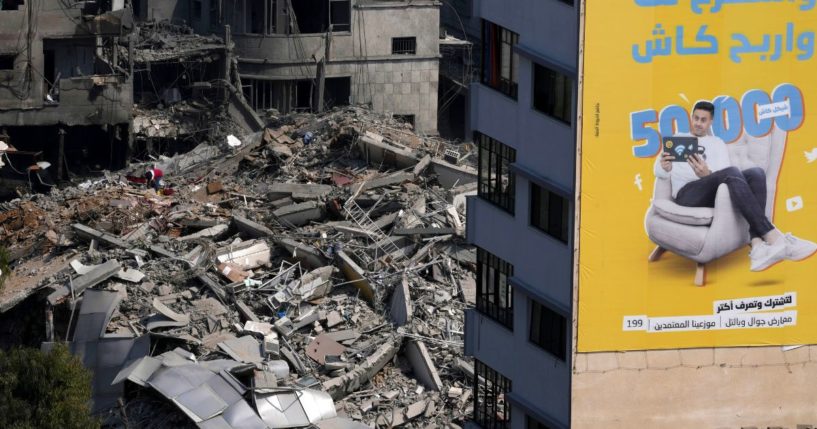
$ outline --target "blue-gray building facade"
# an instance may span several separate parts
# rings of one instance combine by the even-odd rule
[[[479,194],[468,198],[467,238],[478,250],[477,277],[477,307],[466,312],[466,353],[475,359],[473,426],[511,428],[565,428],[570,426],[573,264],[574,254],[574,215],[579,27],[579,0],[473,0],[473,15],[481,20],[480,80],[470,86],[470,121],[475,145],[479,148]]]

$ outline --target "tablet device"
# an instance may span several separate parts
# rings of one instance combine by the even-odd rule
[[[674,156],[673,162],[686,162],[688,158],[691,154],[703,154],[705,149],[704,147],[698,146],[698,137],[680,136],[675,136],[673,137],[663,137],[663,142],[662,147],[663,151]]]

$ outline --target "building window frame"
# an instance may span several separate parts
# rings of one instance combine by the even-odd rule
[[[473,413],[474,421],[483,428],[500,429],[509,429],[511,425],[511,407],[507,397],[512,388],[512,382],[497,371],[475,358],[474,363],[474,408]]]
[[[570,201],[560,194],[552,190],[533,181],[529,181],[529,225],[564,244],[569,243],[570,233]]]
[[[231,28],[236,35],[262,36],[267,35],[273,35],[277,33],[276,23],[277,17],[278,0],[235,0],[225,4],[229,11],[229,15],[225,16],[225,21],[231,23]],[[254,24],[250,12],[251,9],[260,5],[260,22]],[[214,12],[211,6],[211,19]],[[229,5],[234,6],[229,9]]]
[[[540,348],[559,360],[565,362],[567,358],[567,334],[568,324],[567,317],[561,313],[555,310],[548,305],[528,296],[529,306],[529,333],[528,338],[531,343]]]
[[[514,291],[509,281],[513,274],[514,268],[512,264],[477,246],[477,276],[476,309],[480,313],[513,331],[513,299]]]
[[[416,37],[413,36],[409,37],[394,37],[391,39],[392,43],[392,55],[416,55],[417,44]]]
[[[482,50],[481,83],[502,93],[515,100],[518,98],[518,80],[519,56],[514,48],[519,42],[519,34],[484,19],[482,19]]]
[[[329,20],[329,31],[334,32],[351,32],[351,22],[352,24],[351,11],[352,6],[350,0],[329,0],[329,8],[328,12]],[[341,15],[340,11],[346,12]],[[337,11],[339,13],[333,13]]]
[[[512,215],[515,213],[516,174],[511,171],[511,166],[516,160],[516,150],[480,132],[475,132],[474,139],[477,143],[479,149],[478,160],[478,196],[493,204]]]
[[[553,68],[531,61],[531,77],[532,81],[531,88],[532,93],[531,104],[532,109],[569,126],[573,124],[573,94],[574,78]]]

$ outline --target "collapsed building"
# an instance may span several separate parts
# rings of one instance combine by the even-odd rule
[[[475,152],[469,144],[456,145],[430,135],[436,134],[439,3],[431,1],[122,1],[84,2],[0,1],[0,78],[0,185],[12,190],[14,199],[0,204],[0,347],[29,344],[47,350],[62,342],[93,372],[93,411],[109,425],[135,427],[343,427],[464,424],[471,412],[474,366],[462,355],[464,310],[474,305],[474,249],[463,242],[465,196],[476,194]],[[140,176],[149,165],[164,169],[170,186],[162,196],[143,186]]]
[[[476,174],[468,147],[414,134],[407,125],[358,107],[336,108],[321,115],[303,114],[282,117],[259,132],[243,134],[218,143],[202,143],[189,152],[152,161],[165,171],[174,192],[160,195],[138,183],[139,164],[45,194],[30,194],[3,204],[0,214],[0,234],[13,272],[0,291],[0,339],[5,345],[11,337],[42,343],[44,351],[62,342],[93,371],[93,409],[107,424],[134,427],[343,427],[464,424],[472,411],[474,366],[463,354],[463,314],[475,301],[475,250],[464,242],[466,196],[476,193]]]
[[[28,2],[3,2],[0,17],[0,76],[4,82],[0,90],[0,184],[6,196],[18,186],[46,191],[58,181],[123,168],[130,159],[146,160],[161,155],[188,151],[202,142],[221,140],[227,135],[261,130],[263,122],[244,99],[228,30],[220,36],[201,36],[192,33],[188,27],[154,22],[135,25],[130,2],[67,2],[59,0],[44,0]]]
[[[138,20],[167,20],[189,24],[199,34],[221,34],[225,25],[230,26],[245,97],[253,108],[262,112],[272,109],[280,113],[299,112],[319,112],[326,108],[354,104],[370,104],[374,111],[390,114],[412,125],[418,133],[436,134],[439,69],[439,21],[440,3],[433,0],[409,1],[357,0],[196,0],[192,1],[143,0],[132,2]]]
[[[0,139],[3,143],[2,162],[11,168],[0,168],[3,181],[34,182],[46,187],[50,181],[28,168],[38,162],[50,162],[53,181],[62,178],[68,169],[93,168],[121,168],[125,159],[133,101],[131,65],[127,56],[119,55],[119,46],[128,46],[128,37],[133,28],[132,14],[118,2],[69,2],[58,0],[22,1],[3,1],[0,15]],[[9,145],[18,151],[4,151]],[[80,142],[92,142],[86,146]]]

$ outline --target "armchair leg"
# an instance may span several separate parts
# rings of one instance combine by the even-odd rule
[[[696,270],[695,279],[695,283],[697,286],[701,286],[701,287],[705,285],[705,264],[699,263],[697,263]]]
[[[666,252],[666,251],[667,250],[660,246],[656,246],[656,247],[651,253],[648,258],[649,263],[650,262],[654,262],[659,260],[662,255]]]

